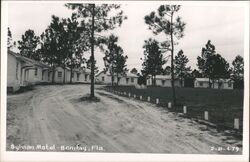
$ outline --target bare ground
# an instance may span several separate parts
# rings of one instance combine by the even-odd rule
[[[94,102],[82,101],[79,99],[89,93],[89,85],[56,85],[52,86],[38,86],[32,91],[14,95],[9,95],[7,100],[7,150],[18,150],[18,148],[13,149],[10,145],[20,146],[55,145],[55,149],[43,151],[82,151],[84,150],[71,150],[77,146],[90,148],[84,151],[96,152],[146,153],[195,153],[200,154],[204,153],[215,154],[241,154],[241,149],[242,142],[229,135],[225,135],[198,123],[190,119],[183,118],[165,109],[152,104],[114,95],[101,89],[96,90],[96,96],[100,98],[100,102]],[[240,149],[238,152],[225,150],[221,151],[215,150],[219,148],[233,150],[237,145]],[[73,146],[66,150],[62,150],[62,146]],[[20,150],[27,151],[27,148],[22,148]],[[28,150],[31,151],[42,151],[40,150]]]

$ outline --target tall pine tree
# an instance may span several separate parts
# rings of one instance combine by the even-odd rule
[[[20,50],[20,54],[23,56],[36,60],[40,61],[39,60],[41,59],[39,55],[39,53],[37,53],[37,48],[40,41],[39,37],[35,35],[34,31],[30,29],[26,31],[24,35],[22,35],[22,37],[20,41],[18,41],[18,49]]]
[[[116,27],[121,25],[123,21],[127,17],[123,16],[123,11],[119,9],[122,6],[115,4],[98,4],[98,5],[93,3],[89,4],[83,3],[84,4],[69,3],[65,6],[73,10],[81,20],[85,26],[86,30],[90,32],[91,54],[91,79],[90,98],[94,98],[94,87],[95,65],[95,61],[94,50],[95,46],[98,46],[97,41],[97,37],[98,37],[97,33],[102,33],[100,32],[111,30],[116,28]]]
[[[181,6],[179,5],[162,5],[158,8],[157,13],[153,11],[149,15],[145,16],[145,23],[149,25],[149,29],[152,30],[153,33],[157,35],[163,32],[166,36],[165,47],[170,51],[171,55],[171,77],[172,93],[172,97],[173,102],[174,106],[176,103],[176,99],[174,81],[175,81],[174,74],[174,47],[177,43],[176,41],[180,39],[184,36],[185,23],[181,20],[181,17],[174,15],[180,10]]]
[[[143,48],[144,48],[144,60],[142,66],[142,74],[146,76],[151,75],[152,77],[152,84],[155,85],[155,77],[163,72],[163,66],[166,62],[163,57],[163,55],[160,49],[159,42],[158,42],[155,40],[150,38],[150,39],[145,41]]]

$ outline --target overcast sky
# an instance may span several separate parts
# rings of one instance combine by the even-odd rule
[[[218,6],[214,5],[183,5],[178,14],[187,25],[184,32],[185,36],[179,41],[179,45],[175,46],[175,53],[182,49],[189,59],[189,65],[192,69],[196,68],[197,58],[201,53],[201,50],[210,39],[215,46],[217,53],[221,54],[230,64],[237,54],[243,56],[244,50],[244,12],[243,7],[237,6],[222,5]],[[128,57],[127,64],[129,69],[136,68],[141,69],[142,60],[139,59],[143,57],[143,49],[142,47],[145,40],[151,37],[160,40],[164,40],[164,35],[154,36],[150,30],[148,30],[148,26],[144,23],[144,16],[158,9],[159,4],[151,3],[143,3],[139,2],[135,3],[131,3],[127,4],[123,4],[122,8],[128,19],[124,21],[121,27],[112,31],[119,36],[119,45],[123,48],[125,53]],[[63,3],[19,3],[9,3],[8,10],[8,23],[12,33],[13,39],[16,41],[21,39],[21,35],[28,29],[33,29],[38,36],[44,31],[51,21],[51,15],[53,14],[60,17],[69,17],[72,11],[64,7]],[[104,54],[97,51],[96,54],[97,64],[101,70],[103,67],[103,62],[102,58]]]

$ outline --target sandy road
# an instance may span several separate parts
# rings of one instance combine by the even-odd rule
[[[58,85],[56,86],[37,86],[35,90],[15,95],[8,96],[8,111],[7,138],[7,149],[12,151],[11,144],[17,151],[17,146],[29,146],[46,145],[51,146],[52,150],[43,150],[46,151],[83,151],[76,148],[87,148],[84,151],[98,152],[113,152],[136,153],[228,153],[237,154],[242,152],[230,151],[220,151],[212,150],[221,147],[224,149],[230,149],[242,143],[229,136],[225,136],[213,129],[207,130],[204,125],[199,124],[192,120],[179,117],[176,115],[152,104],[138,101],[118,96],[102,90],[96,90],[96,96],[100,97],[100,102],[93,102],[81,101],[80,98],[89,92],[89,85],[66,85],[64,86]],[[67,150],[62,150],[62,146],[69,146]],[[55,149],[53,149],[52,145],[55,145]]]

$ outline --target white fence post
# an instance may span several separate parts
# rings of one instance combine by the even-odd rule
[[[159,104],[159,100],[160,99],[156,98],[156,104]]]
[[[128,93],[128,97],[132,96],[131,95],[131,93]]]
[[[136,95],[134,93],[134,98],[136,98]]]
[[[150,96],[148,96],[147,99],[148,102],[150,102]]]
[[[236,118],[234,120],[234,127],[235,129],[239,129],[239,120],[240,119]]]
[[[171,102],[168,102],[168,108],[172,108],[172,106]]]
[[[206,120],[210,119],[209,118],[208,111],[205,111],[204,114],[205,121]]]
[[[183,106],[183,113],[186,114],[187,112],[187,106]]]
[[[142,96],[140,96],[140,100],[142,100]]]

